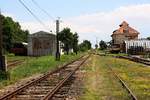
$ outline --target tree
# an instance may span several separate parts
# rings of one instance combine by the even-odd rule
[[[150,40],[150,37],[146,38],[149,40]]]
[[[112,40],[108,42],[108,47],[111,47],[113,44],[113,40]]]
[[[79,45],[80,51],[84,51],[92,49],[91,48],[91,42],[87,40],[85,40]]]
[[[96,45],[95,43],[95,49],[99,48],[98,47],[97,43]]]
[[[12,21],[14,20],[10,17],[6,17],[2,15],[1,15],[3,19],[3,23],[2,21],[3,25],[3,44],[4,50],[9,51],[10,51],[10,49],[14,44],[16,42],[27,42],[27,37],[29,33],[27,30],[22,30],[20,24],[18,22]]]
[[[78,39],[79,37],[77,33],[75,31],[75,34],[73,34],[73,49],[74,53],[76,53],[77,55],[78,47]]]
[[[101,40],[99,44],[101,50],[103,50],[107,48],[107,45],[105,41]]]
[[[73,41],[73,34],[70,29],[71,28],[65,28],[59,33],[58,34],[58,39],[62,42],[64,43],[64,49],[67,53],[68,56],[69,53],[69,49],[71,49],[73,45],[72,39]]]

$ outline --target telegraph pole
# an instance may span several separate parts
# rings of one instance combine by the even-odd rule
[[[98,38],[96,36],[96,42],[95,40],[96,44],[95,45],[95,49],[99,48],[98,47]]]
[[[0,13],[0,71],[5,72],[7,72],[7,69],[5,60],[5,56],[3,54],[3,28],[1,27],[3,27],[2,23],[3,17],[2,19],[1,10]]]
[[[60,59],[60,52],[59,47],[60,49],[58,36],[59,30],[59,26],[60,22],[59,17],[56,21],[56,47],[57,45],[56,50],[56,61],[59,61]]]

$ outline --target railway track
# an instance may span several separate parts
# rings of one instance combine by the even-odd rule
[[[113,70],[111,66],[108,66],[108,67],[111,71],[117,80],[119,80],[119,81],[122,85],[125,90],[127,91],[130,96],[132,100],[139,100],[137,98],[128,86],[125,82],[125,81],[122,80],[117,73]],[[99,56],[101,55],[97,54],[95,54]]]
[[[8,61],[7,64],[8,68],[9,67],[15,66],[24,62],[25,60],[26,59],[22,59],[20,60]]]
[[[116,58],[121,58],[125,59],[139,63],[140,63],[150,66],[150,60],[148,60],[141,58],[129,56],[119,56]]]
[[[72,63],[67,64],[60,68],[52,72],[47,73],[43,75],[37,79],[32,80],[29,82],[25,84],[20,87],[19,87],[11,92],[7,93],[4,95],[0,97],[0,100],[64,100],[65,96],[66,97],[69,86],[72,82],[74,80],[72,76],[74,76],[73,75],[83,63],[87,60],[89,56],[83,56],[77,60],[70,62]]]
[[[116,78],[116,79],[120,80],[119,81],[129,94],[131,96],[132,100],[139,100],[137,98],[131,90],[124,81],[120,78],[118,74],[114,71],[113,70],[110,66],[108,66],[111,71]]]

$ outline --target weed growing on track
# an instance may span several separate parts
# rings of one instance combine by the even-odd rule
[[[57,68],[57,66],[70,61],[79,57],[81,54],[76,55],[72,54],[73,55],[65,55],[61,56],[61,61],[55,61],[55,58],[52,56],[35,57],[27,57],[24,63],[15,67],[16,68],[10,69],[8,70],[10,71],[8,71],[10,75],[10,80],[0,80],[0,88],[4,88],[3,87],[14,83],[20,80],[21,79],[32,76],[33,75],[44,73],[48,71],[53,70]]]
[[[88,64],[81,70],[85,70],[86,74],[85,75],[84,86],[84,90],[83,88],[84,93],[81,97],[80,100],[129,100],[131,99],[126,91],[126,90],[123,89],[121,84],[119,82],[113,75],[111,71],[110,71],[108,67],[105,67],[108,65],[104,62],[107,62],[107,60],[102,58],[98,56],[92,56],[88,62]]]
[[[11,61],[20,60],[28,58],[25,56],[16,56],[13,54],[8,54],[7,53],[6,58],[8,62]],[[30,58],[32,58],[31,56]]]
[[[112,58],[111,58],[107,57],[109,58],[105,58],[109,60],[107,61],[113,64],[112,65],[113,68],[119,75],[127,84],[132,91],[134,92],[138,99],[139,100],[149,100],[150,96],[150,83],[149,85],[150,81],[150,67],[130,61],[122,59]]]
[[[112,67],[115,72],[119,74],[119,75],[126,83],[136,96],[138,99],[139,100],[149,100],[150,96],[150,83],[149,85],[150,81],[150,67],[130,61],[122,59],[115,58],[109,57],[105,56],[107,57],[101,57],[102,61],[101,61],[105,67],[110,66]]]

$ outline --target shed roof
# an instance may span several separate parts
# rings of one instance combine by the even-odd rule
[[[40,31],[35,33],[34,33],[29,36],[32,37],[39,37],[52,36],[56,36],[56,35],[48,32]]]

